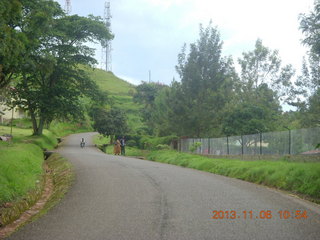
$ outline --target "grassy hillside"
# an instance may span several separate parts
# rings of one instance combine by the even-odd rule
[[[139,112],[142,106],[133,102],[132,98],[135,91],[135,86],[121,79],[116,76],[111,72],[107,72],[103,70],[99,69],[94,69],[86,68],[86,70],[90,76],[98,85],[103,91],[107,91],[111,99],[113,99],[115,106],[118,107],[126,112],[128,119],[128,124],[130,128],[135,133],[138,129],[143,127],[143,124],[139,116]]]
[[[112,72],[108,72],[100,69],[96,69],[92,70],[91,68],[86,68],[86,69],[89,74],[96,82],[103,91],[108,91],[111,95],[120,96],[118,95],[125,96],[129,96],[131,90],[132,93],[135,89],[134,85],[131,84],[115,76]]]

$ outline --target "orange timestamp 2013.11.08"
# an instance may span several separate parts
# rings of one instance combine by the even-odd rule
[[[213,210],[211,218],[214,219],[273,219],[277,218],[278,219],[306,219],[308,218],[307,211],[305,210],[293,210],[295,211],[283,210],[275,211],[269,210],[265,210],[255,211],[251,210],[247,211],[247,210],[242,211],[230,210]]]

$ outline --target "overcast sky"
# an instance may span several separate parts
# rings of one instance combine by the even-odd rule
[[[149,69],[151,73],[151,80],[168,84],[172,81],[173,77],[179,79],[174,67],[177,63],[177,57],[184,43],[191,44],[199,38],[199,24],[202,23],[206,27],[212,18],[213,26],[217,26],[223,41],[223,55],[232,55],[236,64],[242,52],[253,50],[256,39],[261,38],[264,45],[272,49],[278,49],[284,64],[293,64],[296,69],[301,68],[301,61],[307,50],[301,44],[302,35],[299,29],[299,22],[298,18],[300,13],[308,13],[313,7],[313,0],[179,0],[110,0],[112,19],[112,31],[115,37],[112,43],[112,70],[114,74],[134,84],[149,80]],[[71,0],[72,8],[71,14],[76,14],[84,16],[91,14],[103,17],[105,0]],[[97,45],[97,60],[101,62],[101,48]],[[66,0],[57,0],[64,8]]]

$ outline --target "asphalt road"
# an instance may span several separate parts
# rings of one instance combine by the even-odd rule
[[[103,154],[92,146],[87,146],[81,150],[79,146],[80,139],[84,136],[88,140],[93,134],[77,134],[67,138],[63,147],[59,148],[60,153],[73,163],[76,174],[76,181],[63,200],[45,216],[13,234],[9,239],[16,240],[156,240],[165,239],[172,240],[231,239],[291,239],[320,239],[320,207],[291,196],[264,187],[238,180],[185,168],[143,160]],[[292,214],[299,210],[306,211],[308,218],[294,219],[295,218],[280,219],[279,211],[288,211]],[[221,219],[213,219],[214,215],[213,211],[224,211],[224,215],[220,214]]]

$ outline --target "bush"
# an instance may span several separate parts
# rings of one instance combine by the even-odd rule
[[[189,149],[193,154],[198,148],[199,147],[203,144],[200,142],[197,142],[193,143],[190,147]]]
[[[158,144],[156,147],[157,150],[170,150],[170,146],[166,144]]]
[[[128,140],[126,143],[126,145],[130,147],[134,147],[137,146],[137,142],[135,140],[131,139],[132,140]]]
[[[160,145],[170,145],[172,141],[177,139],[177,136],[172,136],[158,137],[144,136],[140,138],[139,145],[138,147],[142,149],[147,149],[152,150],[157,149],[157,146]]]

